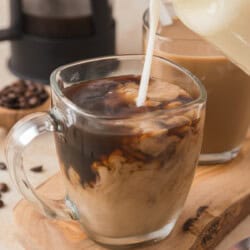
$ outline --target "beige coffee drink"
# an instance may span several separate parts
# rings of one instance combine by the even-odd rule
[[[84,108],[85,112],[93,112],[106,116],[120,117],[109,130],[105,127],[105,123],[99,125],[94,122],[67,127],[63,140],[56,135],[57,150],[62,163],[61,167],[64,174],[67,192],[71,200],[78,208],[78,215],[82,220],[85,228],[90,234],[94,234],[117,238],[143,235],[162,230],[171,231],[181,211],[193,179],[195,168],[201,145],[204,119],[204,106],[198,109],[191,104],[197,97],[191,95],[179,86],[155,79],[151,79],[146,101],[144,107],[136,107],[136,99],[139,87],[139,78],[132,76],[125,76],[117,78],[105,79],[77,85],[65,89],[65,95],[80,107]],[[143,116],[149,112],[156,112],[155,117]],[[125,121],[123,117],[127,117],[130,119]]]
[[[175,17],[171,25],[162,26],[159,28],[155,46],[155,54],[162,57],[169,59],[181,65],[189,70],[200,79],[205,86],[208,94],[208,98],[206,118],[201,158],[201,162],[211,163],[227,161],[233,158],[238,154],[241,144],[245,137],[250,119],[250,77],[240,69],[223,56],[220,52],[207,42],[183,25],[184,24]],[[147,24],[144,27],[145,39],[147,35]]]

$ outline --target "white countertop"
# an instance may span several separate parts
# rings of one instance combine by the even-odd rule
[[[141,17],[148,0],[141,0],[137,1],[131,0],[116,0],[115,9],[115,16],[120,18],[117,22],[118,27],[117,38],[117,53],[141,53]],[[42,173],[37,174],[27,171],[29,178],[34,185],[38,185],[39,184],[58,171],[53,141],[50,134],[36,140],[25,152],[29,157],[25,157],[26,168],[43,164],[46,170]],[[21,197],[16,190],[13,189],[7,171],[0,171],[0,182],[5,182],[10,186],[11,190],[7,193],[3,195],[3,199],[6,205],[3,209],[0,209],[0,250],[22,250],[23,248],[19,245],[15,235],[15,228],[13,220],[13,215],[12,211],[17,202]],[[248,217],[230,234],[226,238],[215,250],[225,250],[235,242],[250,235],[250,217]],[[8,43],[3,41],[0,45],[0,88],[14,80],[15,78],[7,69],[6,64],[9,54]],[[5,135],[4,131],[0,129],[0,161],[4,160],[3,151],[3,143]],[[6,1],[0,0],[0,24],[4,18],[3,11]],[[130,8],[134,11],[134,14],[130,14],[129,19],[127,16],[127,9]]]

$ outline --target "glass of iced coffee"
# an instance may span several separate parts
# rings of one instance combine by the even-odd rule
[[[165,5],[167,11],[169,23],[160,24],[155,46],[155,55],[167,58],[181,65],[189,70],[201,80],[207,90],[208,98],[204,135],[200,159],[200,163],[207,164],[213,164],[226,162],[236,157],[240,151],[241,145],[246,135],[250,119],[250,77],[239,68],[231,62],[218,50],[212,45],[186,27],[176,16],[172,5],[168,0]],[[146,11],[144,17],[144,45],[146,45],[148,34],[148,12]]]
[[[95,59],[64,66],[55,71],[51,77],[52,95],[52,107],[49,113],[34,114],[19,122],[9,134],[6,151],[11,174],[18,187],[27,199],[32,201],[45,211],[47,215],[57,218],[71,218],[78,220],[91,239],[103,245],[119,248],[163,239],[171,232],[181,212],[192,182],[201,147],[202,139],[206,98],[205,90],[197,78],[184,69],[165,59],[154,57],[151,79],[145,105],[141,107],[136,106],[140,76],[144,62],[144,56],[122,56]],[[52,202],[36,195],[26,179],[22,166],[22,149],[37,136],[48,131],[53,132],[66,193],[65,200]]]

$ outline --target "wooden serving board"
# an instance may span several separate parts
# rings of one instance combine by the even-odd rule
[[[150,246],[139,248],[143,250],[189,250],[212,249],[241,221],[250,213],[250,137],[246,141],[240,154],[234,161],[225,165],[215,166],[208,166],[198,167],[194,181],[183,212],[175,228],[169,237],[161,242]],[[19,238],[27,250],[103,250],[104,248],[96,244],[89,239],[82,230],[77,222],[71,221],[52,220],[47,218],[34,208],[31,204],[22,199],[13,211],[18,229]],[[57,199],[63,196],[64,191],[62,182],[59,174],[50,179],[39,188],[40,192],[52,198]]]

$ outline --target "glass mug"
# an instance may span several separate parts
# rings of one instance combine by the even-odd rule
[[[236,157],[240,151],[243,142],[246,136],[250,120],[250,77],[239,68],[231,62],[217,49],[211,44],[184,26],[176,16],[172,4],[168,1],[164,4],[174,23],[160,26],[156,38],[154,54],[161,57],[171,60],[189,70],[202,81],[206,89],[208,97],[203,143],[200,158],[200,164],[215,164],[227,162]],[[144,45],[146,45],[149,32],[148,25],[148,10],[144,15]]]
[[[51,77],[52,101],[52,109],[47,113],[35,113],[18,122],[10,132],[7,139],[6,154],[11,176],[18,188],[26,199],[32,202],[50,217],[57,218],[71,218],[78,220],[91,239],[103,245],[119,247],[149,242],[163,239],[171,232],[182,209],[192,182],[201,146],[206,98],[206,93],[199,81],[188,71],[165,59],[154,57],[153,62],[152,77],[178,85],[187,91],[195,99],[185,105],[167,110],[145,112],[127,117],[103,116],[99,114],[90,113],[76,105],[64,95],[66,89],[93,80],[132,75],[139,76],[142,71],[145,56],[133,55],[101,58],[83,61],[64,66],[56,70]],[[48,132],[53,132],[59,161],[66,192],[65,198],[60,201],[54,201],[39,197],[34,188],[30,186],[23,169],[22,151],[35,137]],[[168,124],[168,129],[161,125],[165,122]],[[146,155],[151,149],[153,153],[151,156]]]

